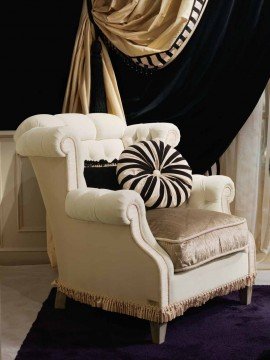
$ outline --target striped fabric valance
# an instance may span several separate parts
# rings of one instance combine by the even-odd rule
[[[204,9],[204,6],[207,0],[194,0],[190,15],[188,21],[182,30],[173,44],[168,50],[163,52],[159,52],[152,54],[144,56],[133,57],[131,58],[136,64],[145,68],[161,68],[172,60],[176,56],[181,52],[192,33],[195,29],[202,13]]]
[[[81,18],[77,35],[63,109],[64,112],[77,112],[88,113],[89,111],[108,112],[124,118],[124,113],[116,79],[107,48],[110,47],[124,59],[124,63],[134,68],[139,72],[151,72],[161,69],[170,63],[181,53],[197,26],[207,5],[208,0],[118,0],[84,0]],[[97,38],[101,41],[100,45],[102,60],[95,56],[95,51],[91,50],[92,45]],[[104,86],[100,76],[100,71],[96,71],[103,68]],[[95,71],[91,70],[95,65]]]
[[[128,57],[137,65],[146,69],[159,69],[171,62],[183,49],[198,24],[205,7],[207,0],[161,0],[153,2],[152,0],[141,0],[131,1],[113,0],[103,1],[97,0],[92,2],[88,0],[88,7],[90,19],[96,24],[101,32],[100,34],[106,44],[110,45],[117,51]]]

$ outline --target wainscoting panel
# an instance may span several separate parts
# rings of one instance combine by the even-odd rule
[[[11,265],[43,263],[47,263],[48,259],[46,251],[46,215],[45,210],[39,189],[30,161],[26,158],[20,156],[15,153],[15,145],[12,131],[0,131],[0,198],[1,202],[0,207],[0,265]]]

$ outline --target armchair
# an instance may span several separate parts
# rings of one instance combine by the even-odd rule
[[[250,302],[251,288],[254,277],[254,240],[250,234],[248,248],[219,258],[188,271],[175,273],[171,258],[154,237],[147,221],[145,206],[141,198],[135,191],[129,190],[110,191],[105,189],[87,188],[83,174],[84,159],[98,160],[103,159],[110,161],[119,156],[125,147],[141,140],[159,138],[173,146],[177,145],[180,140],[180,133],[176,126],[166,123],[143,124],[127,126],[123,120],[113,115],[103,114],[61,114],[59,115],[38,115],[27,119],[18,128],[15,134],[16,149],[19,154],[30,157],[40,187],[49,220],[56,251],[59,275],[54,285],[58,288],[55,306],[63,309],[65,296],[102,309],[130,315],[150,321],[153,342],[160,343],[164,342],[167,323],[191,306],[198,306],[217,295],[224,295],[231,291],[242,289],[242,301],[246,303]],[[194,184],[190,199],[184,207],[192,209],[199,208],[213,211],[229,213],[229,205],[234,196],[234,186],[231,180],[224,176],[207,177],[200,175],[194,175]]]

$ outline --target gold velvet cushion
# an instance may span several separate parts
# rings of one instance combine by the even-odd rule
[[[248,231],[246,219],[218,212],[198,209],[166,208],[168,209],[155,209],[147,211],[147,218],[151,231],[162,248],[168,253],[172,260],[176,272],[188,270],[201,265],[215,259],[226,255],[232,253],[245,250],[248,243]]]

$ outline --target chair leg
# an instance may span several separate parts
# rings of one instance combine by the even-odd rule
[[[56,296],[55,299],[55,309],[65,309],[66,299],[66,295],[61,292],[57,290]]]
[[[165,340],[166,335],[167,323],[162,323],[150,322],[151,333],[152,337],[152,342],[155,344],[162,344]]]
[[[251,303],[252,295],[252,286],[247,286],[244,288],[239,290],[239,295],[240,303],[244,305],[249,305]]]

